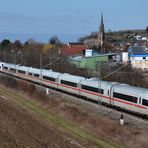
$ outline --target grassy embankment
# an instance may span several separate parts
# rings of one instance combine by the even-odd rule
[[[15,94],[17,93],[12,90],[8,89],[7,89],[1,86],[0,87],[0,96],[2,96],[6,98],[10,99],[18,103],[19,103],[19,105],[28,109],[34,113],[35,113],[41,117],[42,118],[48,121],[48,123],[60,131],[65,133],[73,137],[81,139],[88,140],[96,145],[96,147],[105,148],[113,148],[118,146],[114,144],[113,144],[101,139],[96,137],[96,136],[89,132],[79,127],[71,122],[66,120],[62,118],[57,116],[57,115],[50,112],[49,111],[38,104],[30,100],[25,99],[24,97],[19,94]]]

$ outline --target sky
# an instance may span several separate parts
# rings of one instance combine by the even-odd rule
[[[148,0],[0,0],[0,39],[3,37],[10,37],[15,34],[16,38],[20,37],[23,38],[23,34],[27,39],[27,33],[30,37],[38,38],[38,40],[47,40],[50,38],[47,36],[54,36],[52,35],[60,36],[63,40],[71,40],[83,36],[90,34],[91,32],[98,31],[98,27],[100,23],[101,15],[102,11],[104,18],[105,29],[106,31],[110,30],[114,31],[132,29],[145,29],[148,24]],[[64,39],[64,36],[68,38]]]

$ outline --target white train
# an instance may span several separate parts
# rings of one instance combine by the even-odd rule
[[[109,82],[100,80],[96,78],[87,79],[83,77],[67,74],[66,73],[62,74],[51,70],[40,69],[24,66],[0,62],[0,71],[4,73],[13,75],[13,76],[22,78],[37,83],[41,83],[46,86],[49,87],[58,89],[69,93],[78,95],[84,97],[86,97],[94,101],[100,101],[109,105],[119,107],[125,110],[127,110],[135,113],[144,115],[148,116],[148,89],[136,87],[131,86],[126,84],[122,84],[115,82]]]

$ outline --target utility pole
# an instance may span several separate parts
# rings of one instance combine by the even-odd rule
[[[6,49],[4,49],[4,62],[6,62]]]
[[[40,69],[42,69],[42,55],[40,53]]]
[[[21,50],[21,65],[23,65],[23,52]]]
[[[98,84],[98,108],[100,106],[101,112],[102,110],[102,105],[101,92],[101,74],[102,70],[101,72],[102,69],[101,65],[102,67],[101,62],[101,60],[98,65],[99,76],[97,77],[99,77]]]
[[[51,63],[52,59],[51,61],[52,56],[51,58],[51,54],[50,52],[49,57],[50,68],[51,70]]]
[[[18,64],[16,62],[16,53],[14,51],[14,64]]]
[[[42,88],[42,55],[40,53],[40,85]]]

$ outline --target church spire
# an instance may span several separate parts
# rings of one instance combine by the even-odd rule
[[[99,46],[101,53],[105,52],[103,50],[103,46],[105,38],[104,26],[103,17],[103,13],[101,13],[101,22],[99,28],[98,38],[99,42]]]
[[[103,20],[103,13],[101,13],[101,24],[104,25]]]

